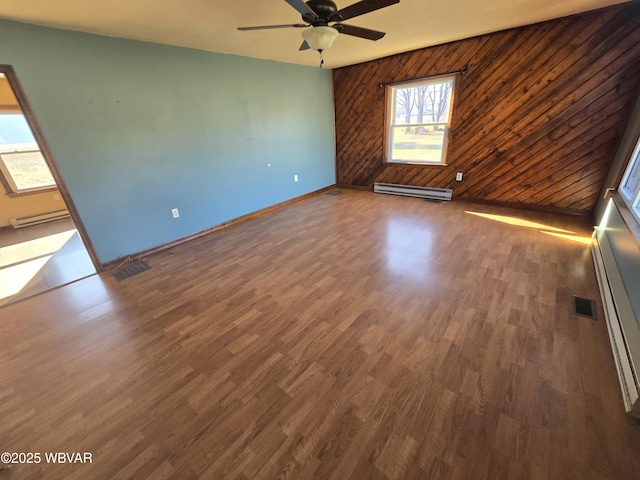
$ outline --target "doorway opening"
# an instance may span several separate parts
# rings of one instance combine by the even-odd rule
[[[99,264],[82,226],[72,201],[57,170],[50,153],[12,68],[5,65],[0,65],[0,306],[5,305],[72,282],[96,273]]]

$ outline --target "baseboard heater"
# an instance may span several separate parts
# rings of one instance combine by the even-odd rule
[[[452,189],[427,187],[413,186],[396,184],[382,183],[374,183],[374,192],[396,195],[417,197],[422,198],[438,200],[451,200],[452,196]]]
[[[611,248],[607,236],[597,229],[593,239],[592,252],[610,340],[626,413],[640,419],[640,384],[634,360],[638,355],[637,343],[638,335],[638,324],[633,313],[629,300],[613,257]]]
[[[10,221],[15,230],[17,229],[53,221],[58,220],[69,217],[69,211],[65,209],[54,211],[39,214],[12,219]]]

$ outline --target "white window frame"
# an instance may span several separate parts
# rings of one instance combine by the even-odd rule
[[[640,222],[640,137],[636,140],[636,144],[618,189],[621,197],[638,222]],[[635,178],[631,178],[632,173],[636,174]],[[631,180],[632,184],[628,184]]]
[[[434,166],[439,165],[446,166],[446,162],[450,137],[455,95],[457,80],[457,74],[449,74],[445,75],[426,77],[421,79],[391,84],[387,86],[387,105],[385,145],[386,155],[386,163],[404,165],[402,164]],[[403,89],[444,83],[449,81],[451,85],[449,93],[448,115],[445,121],[436,122],[423,119],[421,123],[414,122],[404,123],[396,123],[397,98],[396,91]],[[395,129],[402,127],[418,128],[421,127],[433,127],[436,126],[443,127],[443,143],[439,161],[393,158],[394,136]]]

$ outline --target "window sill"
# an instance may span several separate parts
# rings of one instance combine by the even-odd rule
[[[449,165],[445,163],[434,163],[412,162],[392,162],[386,161],[384,166],[395,167],[409,166],[412,167],[446,167]]]
[[[10,198],[14,198],[38,194],[53,192],[57,192],[58,188],[55,186],[51,186],[53,187],[48,187],[36,188],[15,192],[7,193],[6,196]]]

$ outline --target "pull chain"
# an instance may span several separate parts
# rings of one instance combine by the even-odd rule
[[[321,62],[320,60],[320,68],[323,68],[324,61],[323,56],[323,50],[319,50],[320,58]]]

